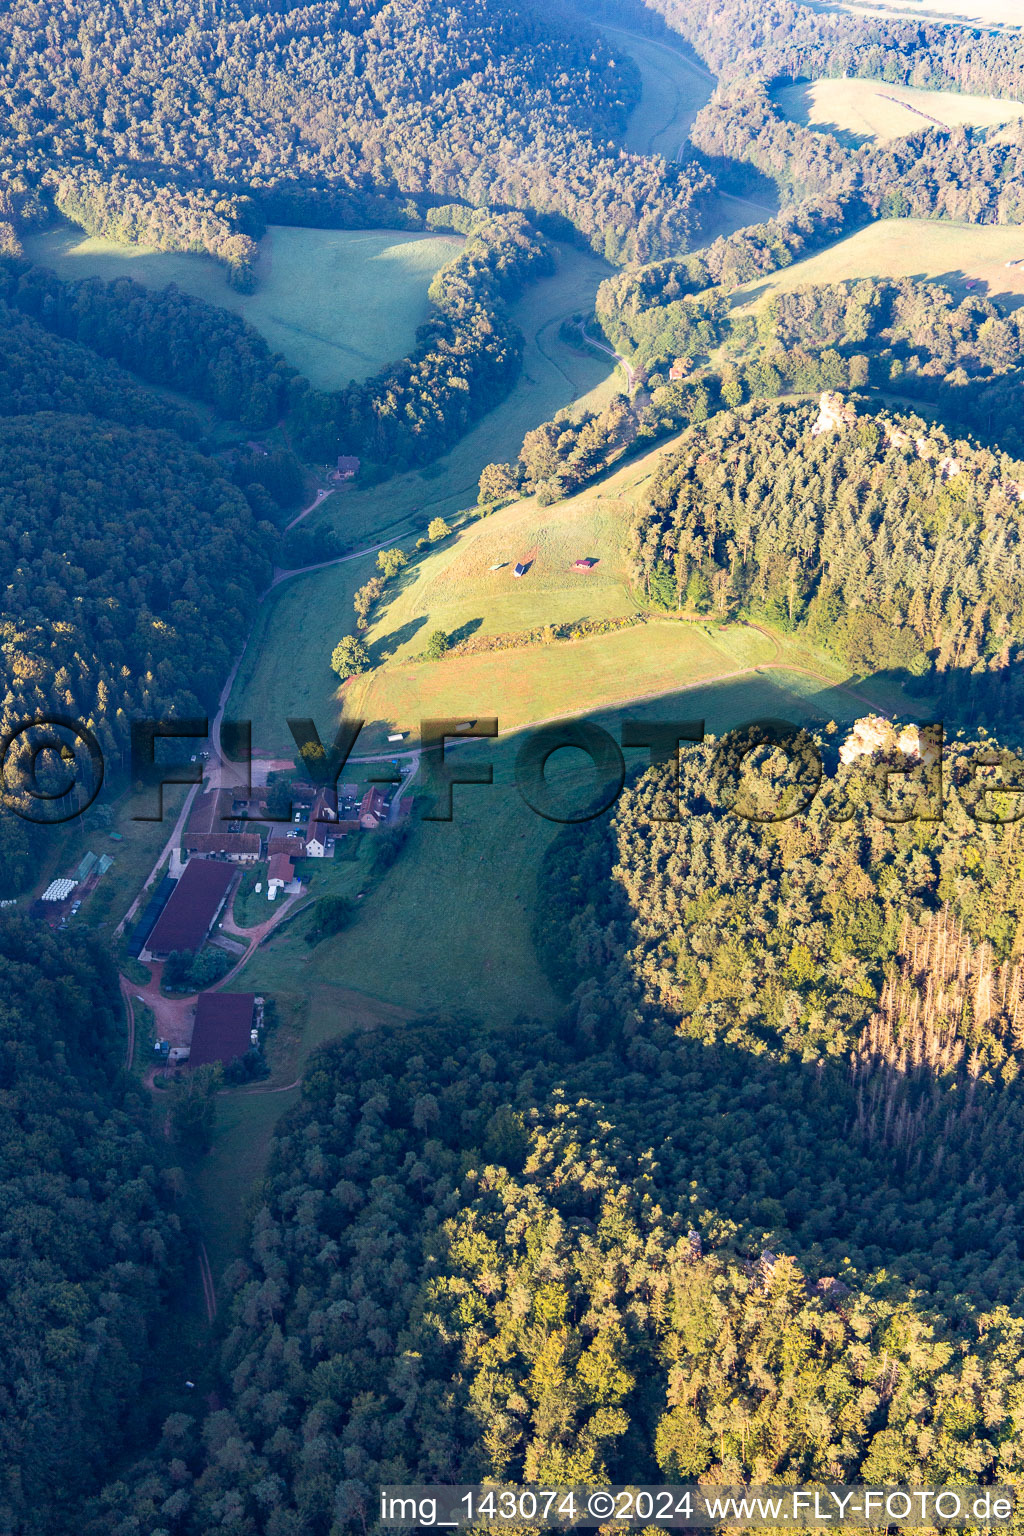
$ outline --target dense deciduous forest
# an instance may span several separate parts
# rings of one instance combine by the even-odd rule
[[[115,765],[127,748],[130,718],[203,714],[211,707],[250,624],[255,600],[271,578],[274,528],[258,518],[276,504],[242,459],[231,466],[204,457],[167,427],[190,416],[176,405],[164,408],[166,426],[159,426],[161,405],[120,371],[70,342],[57,342],[24,317],[0,313],[0,335],[9,340],[0,386],[0,563],[7,579],[0,617],[4,728],[55,710],[85,722]],[[7,812],[0,818],[0,862],[5,890],[15,894],[33,880],[39,832]],[[47,410],[40,410],[47,370],[56,365],[63,371],[50,379]],[[137,413],[146,425],[124,424]]]
[[[429,291],[433,315],[419,330],[412,352],[369,379],[336,392],[316,392],[242,319],[170,286],[154,291],[128,279],[67,281],[20,258],[0,256],[0,298],[60,337],[71,338],[155,385],[171,387],[251,429],[266,428],[289,416],[301,451],[319,461],[354,451],[392,472],[404,464],[425,462],[449,446],[509,389],[519,370],[522,339],[506,306],[524,285],[555,270],[552,248],[519,214],[491,215],[449,206],[432,211],[431,227],[455,227],[467,237],[462,251],[436,274]],[[142,418],[159,410],[124,375],[120,375]]]
[[[163,1167],[141,1098],[117,1075],[117,985],[110,966],[48,931],[0,921],[0,1120],[2,1393],[0,1523],[25,1536],[344,1536],[374,1528],[377,1484],[405,1480],[1020,1481],[1024,1474],[1019,1159],[1005,1155],[1024,1135],[1024,916],[1013,758],[980,794],[977,757],[1001,758],[990,737],[956,737],[946,757],[947,819],[901,823],[892,806],[934,809],[935,768],[904,752],[845,764],[834,726],[821,736],[828,786],[804,805],[799,776],[768,732],[686,749],[678,823],[667,769],[635,780],[612,818],[556,838],[538,884],[534,942],[564,1011],[493,1030],[463,1018],[353,1034],[315,1055],[257,1190],[246,1254],[230,1270],[218,1399],[144,1425],[157,1311],[179,1277],[178,1177]],[[597,316],[650,390],[535,427],[514,464],[488,466],[479,491],[486,505],[532,491],[548,505],[640,442],[685,429],[629,528],[634,580],[653,607],[716,618],[759,616],[810,637],[858,673],[894,672],[941,714],[1021,735],[1023,448],[1018,403],[1024,323],[982,298],[957,303],[938,286],[881,280],[801,290],[734,320],[725,291],[795,261],[881,213],[1021,221],[1020,142],[957,129],[857,151],[780,119],[770,81],[841,73],[1013,95],[1019,88],[1018,46],[1007,36],[815,11],[781,0],[651,0],[727,82],[694,129],[706,157],[737,157],[776,179],[792,207],[688,255],[712,174],[622,152],[615,143],[637,98],[637,74],[596,32],[512,0],[319,0],[309,5],[61,0],[57,7],[0,6],[0,100],[0,507],[2,723],[56,705],[84,719],[116,755],[132,714],[202,713],[214,700],[273,568],[276,517],[302,496],[303,469],[289,451],[200,454],[200,418],[138,380],[170,387],[255,431],[285,421],[307,458],[354,452],[385,470],[432,461],[511,386],[521,359],[507,301],[552,265],[545,234],[574,232],[627,270],[602,286]],[[311,390],[245,323],[173,290],[62,281],[18,259],[18,234],[55,207],[96,233],[214,253],[246,288],[264,221],[458,228],[467,244],[431,285],[432,314],[409,357],[334,395]],[[778,405],[771,396],[881,389],[935,406],[952,430],[841,400]],[[4,892],[32,878],[34,843],[8,815],[0,823]],[[352,913],[326,900],[309,937],[324,942]],[[374,842],[377,871],[397,854],[405,830]],[[606,17],[630,6],[579,0]],[[310,553],[302,528],[285,558]]]
[[[811,286],[778,296],[757,318],[766,358],[797,388],[800,366],[833,351],[842,358],[858,383],[932,404],[946,424],[969,429],[1018,457],[1024,457],[1024,424],[1021,420],[1019,394],[1024,363],[1024,314],[1004,308],[979,294],[957,301],[944,286],[901,280],[869,279],[854,283]]]
[[[0,297],[53,333],[75,341],[159,387],[174,389],[255,430],[275,423],[288,406],[293,394],[305,387],[292,368],[270,349],[260,334],[239,317],[183,292],[173,285],[151,290],[125,277],[108,282],[94,278],[67,282],[48,269],[11,257],[0,257]]]
[[[444,8],[425,0],[328,0],[284,11],[264,0],[249,6],[221,0],[200,9],[176,0],[141,8],[125,2],[99,9],[89,0],[63,0],[59,6],[8,4],[0,8],[3,62],[0,93],[10,111],[0,159],[13,188],[43,188],[63,210],[94,232],[145,239],[165,248],[206,250],[228,263],[239,284],[249,287],[260,221],[390,225],[407,212],[409,197],[533,209],[578,232],[611,260],[649,259],[684,246],[697,224],[710,181],[705,172],[623,152],[614,141],[639,93],[636,71],[592,30],[563,20],[558,10],[494,0],[461,0]]]
[[[620,333],[628,339],[632,320],[648,309],[671,303],[683,296],[720,284],[726,289],[782,269],[841,238],[869,219],[870,211],[861,198],[849,195],[835,199],[807,200],[781,211],[777,218],[742,228],[689,255],[635,267],[604,280],[598,292],[595,311],[604,325],[623,327]]]
[[[692,142],[706,154],[744,161],[775,180],[786,199],[839,197],[856,192],[878,213],[890,216],[941,217],[972,223],[1018,224],[1024,220],[1024,176],[1020,165],[1024,128],[1017,125],[1005,133],[962,126],[949,129],[930,127],[890,142],[847,148],[833,135],[796,124],[783,116],[764,84],[754,81],[721,90],[698,115],[692,131]]]
[[[644,0],[611,0],[628,14],[642,20],[646,11],[662,19],[673,32],[683,36],[716,73],[727,79],[844,75],[861,75],[915,86],[1017,98],[1020,90],[1019,37],[1012,31],[944,23],[934,20],[813,9],[793,0]],[[609,0],[574,0],[582,12],[601,11]]]
[[[152,1135],[148,1095],[119,1071],[124,1048],[122,1008],[113,963],[88,942],[4,915],[0,928],[0,1195],[4,1231],[0,1245],[0,1524],[20,1536],[49,1536],[76,1528],[83,1498],[111,1471],[111,1456],[145,1444],[149,1415],[155,1408],[153,1369],[169,1297],[180,1281],[185,1246],[178,1207],[181,1175],[168,1167]]]
[[[911,280],[867,279],[831,285],[810,285],[776,296],[755,313],[729,314],[719,289],[686,295],[684,268],[663,262],[611,280],[599,293],[599,317],[606,335],[632,359],[651,394],[615,398],[604,410],[568,409],[526,435],[516,463],[488,465],[481,478],[479,501],[491,505],[533,492],[549,503],[586,485],[636,443],[642,446],[747,401],[786,394],[855,389],[926,404],[955,430],[970,430],[991,446],[1024,458],[1024,437],[1018,399],[1024,350],[1024,321],[979,293],[957,301],[944,286]],[[684,376],[672,379],[671,368],[680,364]]]

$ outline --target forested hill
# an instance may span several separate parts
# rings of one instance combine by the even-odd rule
[[[864,413],[838,401],[825,407],[763,404],[723,413],[688,431],[651,485],[632,532],[635,578],[668,608],[689,604],[725,615],[738,606],[791,628],[803,627],[861,674],[891,669],[939,691],[952,718],[983,720],[985,706],[998,705],[1003,726],[1022,715],[1019,669],[1024,601],[1020,556],[1024,465],[1006,456],[950,439],[940,430]]]
[[[86,943],[6,916],[0,923],[0,1528],[12,1536],[62,1536],[75,1530],[84,1499],[111,1470],[112,1458],[145,1443],[153,1399],[153,1359],[185,1257],[176,1197],[181,1181],[167,1166],[154,1139],[147,1097],[119,1071],[124,1049],[122,1007],[113,964]]]
[[[669,28],[685,37],[716,73],[728,79],[839,75],[861,75],[933,89],[951,88],[967,92],[1017,98],[1020,91],[1021,39],[1013,29],[999,31],[934,20],[820,10],[794,0],[616,0],[642,19],[645,11],[663,19]],[[582,10],[601,12],[608,0],[575,0]]]
[[[710,183],[704,172],[622,152],[615,142],[640,91],[636,70],[576,18],[563,22],[559,8],[503,0],[325,0],[291,9],[221,0],[204,5],[168,0],[142,6],[120,0],[99,8],[89,0],[62,0],[56,5],[7,0],[0,6],[0,94],[8,126],[0,136],[0,164],[6,179],[0,214],[10,225],[38,214],[39,192],[90,230],[170,248],[207,250],[227,263],[241,284],[251,284],[255,244],[264,220],[313,224],[392,224],[417,215],[409,199],[527,207],[572,225],[611,260],[648,259],[686,246]]]
[[[251,623],[255,601],[270,579],[275,530],[266,519],[275,502],[256,478],[261,468],[207,458],[172,429],[197,433],[198,423],[186,407],[166,404],[112,364],[71,341],[59,340],[0,304],[0,586],[0,722],[4,731],[39,714],[68,714],[93,729],[113,771],[128,747],[130,718],[209,713]],[[14,896],[35,878],[34,857],[44,830],[32,827],[5,808],[0,818],[0,873],[4,890]]]

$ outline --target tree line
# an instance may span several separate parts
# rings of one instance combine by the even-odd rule
[[[429,461],[447,448],[510,389],[521,367],[522,336],[509,315],[507,303],[525,284],[555,270],[551,247],[520,214],[496,215],[449,210],[468,236],[462,251],[436,274],[428,291],[434,314],[418,331],[416,346],[406,358],[391,364],[374,377],[336,392],[309,391],[297,398],[293,421],[300,450],[308,457],[322,459],[353,451],[390,470]]]
[[[123,760],[133,716],[203,715],[210,709],[250,625],[254,604],[271,577],[277,503],[259,475],[279,494],[288,482],[287,463],[274,481],[275,456],[248,465],[242,456],[230,464],[205,457],[172,429],[180,423],[194,427],[190,413],[158,401],[114,366],[70,341],[58,340],[24,317],[0,307],[5,362],[0,371],[0,564],[4,588],[0,619],[3,730],[40,714],[68,714],[93,730],[113,769]],[[0,818],[0,857],[5,887],[14,895],[34,880],[44,831],[5,811]]]
[[[966,126],[926,128],[895,140],[848,149],[833,135],[804,127],[785,118],[763,83],[747,82],[719,92],[697,116],[692,131],[693,143],[708,154],[744,161],[775,180],[787,200],[860,194],[876,216],[946,218],[969,223],[1018,224],[1024,219],[1024,182],[1020,168],[1020,152],[1024,139],[1024,126],[1015,123],[1004,134]]]
[[[653,323],[643,318],[647,311],[671,306],[687,295],[696,295],[715,285],[726,290],[782,269],[831,244],[870,220],[870,210],[859,196],[848,194],[836,198],[806,199],[781,211],[777,217],[738,230],[687,256],[666,259],[615,274],[602,282],[596,298],[596,315],[610,338],[631,342],[634,328]]]
[[[252,429],[266,428],[287,417],[302,455],[323,461],[344,452],[368,459],[386,471],[427,461],[446,449],[507,392],[519,372],[522,338],[506,307],[524,285],[555,270],[552,246],[519,214],[496,215],[448,206],[432,211],[430,227],[454,227],[467,236],[462,250],[436,274],[429,291],[433,315],[419,330],[412,352],[372,377],[337,391],[316,391],[240,317],[184,293],[173,284],[155,291],[126,278],[68,281],[19,257],[0,257],[0,297],[57,335],[77,341],[155,384],[175,389]]]
[[[930,89],[947,89],[1017,99],[1022,45],[1012,29],[997,30],[938,21],[811,10],[793,0],[725,0],[643,0],[643,6],[684,37],[714,72],[727,81],[753,77],[764,79],[855,75]],[[594,0],[576,0],[587,10]]]

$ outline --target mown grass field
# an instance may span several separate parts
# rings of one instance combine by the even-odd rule
[[[785,114],[799,124],[829,132],[847,144],[895,139],[931,126],[933,120],[948,127],[960,125],[991,127],[1006,124],[1024,116],[1024,104],[990,96],[979,96],[951,91],[934,91],[863,78],[837,78],[800,82],[774,91],[774,99]]]
[[[641,154],[660,154],[670,161],[679,157],[697,112],[706,104],[714,90],[714,80],[699,63],[665,42],[640,36],[618,27],[600,26],[609,46],[627,54],[636,64],[642,79],[642,93],[640,101],[630,116],[624,139],[627,148]]]
[[[559,246],[559,271],[527,290],[512,310],[525,338],[524,370],[513,391],[436,465],[391,478],[379,486],[360,488],[358,483],[331,496],[303,527],[332,527],[355,549],[390,537],[407,548],[434,516],[450,517],[475,503],[479,476],[486,463],[516,457],[526,431],[577,399],[598,407],[618,390],[610,358],[561,339],[560,321],[578,311],[590,313],[597,287],[611,269],[593,254]],[[228,718],[252,719],[254,752],[289,755],[293,744],[285,723],[287,715],[323,716],[335,711],[336,680],[328,667],[330,655],[339,638],[353,630],[352,594],[376,568],[373,555],[293,579],[276,589],[261,609],[229,701]]]
[[[716,632],[697,624],[664,620],[583,639],[428,662],[388,666],[346,687],[346,711],[368,720],[360,745],[380,748],[388,729],[414,730],[422,717],[497,715],[503,729],[516,730],[528,724],[671,693],[742,670],[772,656],[771,643],[746,628]]]
[[[407,352],[429,310],[427,291],[435,271],[456,254],[462,243],[459,237],[376,230],[333,230],[272,226],[262,241],[257,292],[243,296],[228,286],[222,266],[210,257],[126,246],[67,227],[38,234],[25,243],[29,256],[67,277],[99,276],[107,279],[127,275],[148,286],[161,287],[170,282],[208,302],[240,314],[318,388],[336,388],[368,376]]]
[[[1024,231],[1021,227],[965,225],[943,220],[898,219],[878,221],[810,257],[766,278],[739,287],[733,297],[734,308],[749,309],[768,301],[773,294],[792,291],[802,285],[839,282],[864,277],[910,277],[941,282],[961,298],[972,292],[1015,307],[1024,302],[1024,266],[1006,268],[1006,261],[1024,262]]]
[[[599,408],[625,385],[611,358],[559,334],[561,322],[576,313],[592,314],[598,285],[614,270],[594,253],[559,244],[556,248],[559,269],[550,277],[528,286],[510,310],[525,339],[522,372],[513,390],[446,454],[424,469],[400,474],[375,487],[360,487],[358,481],[326,501],[308,526],[333,524],[354,547],[383,538],[392,529],[422,529],[436,515],[447,516],[475,504],[480,473],[488,463],[515,459],[526,432],[570,406]]]
[[[919,20],[938,19],[944,21],[962,21],[978,23],[993,27],[1019,27],[1021,20],[1019,0],[889,0],[879,4],[860,3],[856,0],[839,0],[836,8],[853,14],[910,17]]]
[[[611,618],[633,610],[621,554],[624,508],[619,498],[585,493],[553,509],[539,507],[532,498],[477,522],[406,571],[395,584],[395,595],[368,630],[372,653],[390,652],[395,660],[406,661],[419,654],[431,629],[442,628],[458,638],[526,629],[585,618]],[[574,572],[572,563],[583,556],[598,560],[589,573]],[[525,576],[517,579],[512,572],[517,561],[530,562]]]
[[[354,631],[353,593],[376,569],[375,556],[368,556],[292,579],[275,589],[257,613],[255,626],[233,686],[226,717],[251,721],[254,755],[291,756],[296,748],[286,723],[288,718],[315,718],[322,733],[331,728],[337,711],[335,699],[339,679],[330,669],[330,656],[341,637]]]

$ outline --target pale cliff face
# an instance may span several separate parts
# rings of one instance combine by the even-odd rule
[[[839,751],[840,762],[848,765],[861,757],[882,753],[898,753],[930,764],[937,754],[934,745],[928,742],[923,743],[919,729],[915,724],[898,727],[881,716],[870,716],[857,720]]]

